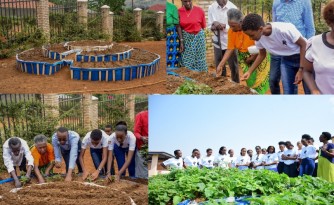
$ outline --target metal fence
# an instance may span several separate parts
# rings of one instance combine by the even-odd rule
[[[36,104],[43,104],[44,100],[43,95],[31,94],[0,94],[0,144],[2,144],[2,141],[6,139],[10,136],[17,135],[18,133],[27,132],[32,127],[31,121],[32,115],[38,116],[42,119],[45,115],[45,110]],[[24,106],[24,104],[28,104],[36,102],[35,105],[28,106]]]
[[[60,4],[55,4],[53,3],[49,4],[49,14],[50,32],[50,36],[53,37],[61,35],[67,29],[71,29],[65,27],[68,26],[68,25],[78,21],[77,14],[77,5],[75,1],[64,1]]]
[[[84,96],[80,95],[60,95],[58,99],[59,101],[59,114],[61,117],[59,124],[68,128],[69,129],[74,130],[83,129],[84,125],[83,118],[84,120],[82,101]]]
[[[147,110],[148,110],[148,98],[147,96],[143,96],[139,98],[135,98],[135,114],[137,114],[142,111]]]
[[[142,18],[141,22],[142,26],[142,37],[146,38],[149,37],[153,37],[155,33],[159,32],[159,28],[157,27],[156,22],[157,15],[155,12],[149,11],[145,11],[145,9],[142,13]]]
[[[126,95],[104,95],[99,97],[98,108],[98,117],[99,119],[98,124],[101,128],[107,124],[114,125],[117,121],[122,120],[126,120],[124,119],[128,117],[129,110],[128,112],[127,106],[127,102]]]
[[[14,0],[0,0],[0,49],[9,48],[15,41],[20,44],[20,40],[23,41],[27,38],[29,38],[30,34],[35,32],[37,29],[37,0],[22,0],[18,1]]]

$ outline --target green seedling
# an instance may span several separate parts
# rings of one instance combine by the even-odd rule
[[[109,180],[112,184],[115,180],[115,176],[109,176],[108,178],[108,182]]]
[[[63,179],[63,178],[60,174],[56,174],[52,176],[50,176],[46,178],[47,182],[62,181]]]
[[[20,181],[22,185],[23,186],[30,182],[30,178],[29,178],[25,176],[21,176]]]
[[[88,181],[90,183],[94,181],[92,175],[90,173],[86,179],[86,181]]]

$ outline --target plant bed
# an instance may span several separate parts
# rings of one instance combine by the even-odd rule
[[[130,59],[126,59],[122,61],[110,62],[76,62],[70,67],[71,71],[71,78],[78,80],[104,81],[121,81],[119,80],[128,81],[134,79],[142,78],[148,76],[153,75],[159,68],[160,56],[149,52],[138,49],[133,49]]]
[[[112,47],[105,50],[99,51],[98,50],[94,51],[83,51],[80,53],[76,55],[76,61],[81,62],[100,62],[121,61],[125,59],[129,59],[131,56],[132,50],[133,50],[130,46],[118,44],[113,44]]]
[[[79,49],[83,51],[100,51],[104,50],[111,49],[113,44],[112,42],[96,40],[85,40],[83,41],[74,41],[65,43],[64,47],[68,49],[66,50],[74,50]]]
[[[184,170],[175,170],[168,174],[155,176],[149,179],[149,204],[178,204],[183,201],[190,199],[191,201],[202,202],[209,201],[209,204],[213,204],[218,199],[225,199],[229,197],[240,197],[249,196],[249,198],[243,200],[249,201],[253,204],[274,204],[280,205],[291,204],[295,205],[314,204],[334,204],[334,184],[326,181],[322,179],[305,175],[304,177],[290,178],[284,174],[280,174],[267,170],[247,170],[241,171],[237,169],[224,169],[220,168],[206,169],[191,168]]]
[[[131,205],[130,197],[136,205],[148,205],[147,189],[148,179],[145,184],[143,180],[139,180],[135,179],[131,181],[125,180],[128,178],[123,178],[118,182],[113,182],[111,183],[104,179],[97,179],[91,183],[85,182],[78,176],[74,174],[72,182],[64,182],[64,177],[57,178],[53,177],[47,178],[47,184],[39,185],[36,178],[32,178],[31,183],[26,185],[21,189],[14,189],[14,183],[6,183],[0,186],[0,204],[49,204],[53,205],[60,204],[68,205],[77,204],[87,205],[94,204],[124,204]],[[11,191],[16,191],[16,193],[10,192]],[[54,176],[60,176],[59,174]],[[15,199],[17,203],[14,203]]]
[[[34,48],[29,50],[28,50],[16,55],[16,66],[18,70],[31,74],[44,75],[49,75],[54,74],[59,71],[65,66],[66,66],[72,63],[69,61],[64,61],[54,60],[44,57],[43,53],[43,49]]]
[[[177,89],[180,86],[184,83],[185,79],[192,80],[196,81],[196,83],[201,84],[205,84],[212,88],[213,95],[214,94],[255,94],[255,92],[248,87],[231,81],[226,77],[220,76],[222,77],[216,77],[209,73],[205,72],[201,72],[193,71],[189,69],[185,68],[179,68],[172,71],[177,75],[168,75],[167,80],[167,88],[169,93],[175,93]]]
[[[131,203],[130,197],[126,194],[117,193],[114,189],[106,187],[92,186],[74,182],[70,183],[58,182],[39,185],[35,185],[21,189],[15,193],[11,193],[11,192],[3,194],[1,201],[2,201],[8,204],[34,204],[37,202],[48,204],[52,204],[56,205],[61,204],[65,205],[66,204],[82,204],[80,205],[89,204],[96,204],[105,205],[109,204],[130,205]]]
[[[75,57],[75,54],[81,51],[81,50],[78,49],[74,50],[68,50],[65,48],[63,44],[54,44],[56,45],[47,46],[43,46],[42,48],[44,57],[45,57],[56,60],[69,59],[69,55],[72,61]],[[74,53],[74,57],[73,55]]]

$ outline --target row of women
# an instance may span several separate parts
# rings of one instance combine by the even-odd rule
[[[274,146],[270,146],[266,149],[261,149],[260,145],[255,147],[256,153],[253,154],[252,150],[246,150],[246,148],[242,148],[240,152],[240,156],[236,157],[233,150],[231,149],[227,152],[227,148],[223,146],[219,150],[218,155],[214,156],[211,148],[206,150],[206,155],[201,157],[199,149],[194,149],[191,156],[188,156],[182,159],[182,152],[179,150],[174,150],[175,158],[171,158],[161,163],[161,166],[165,168],[176,168],[181,169],[189,167],[197,167],[201,168],[205,167],[211,169],[215,167],[228,168],[237,168],[241,170],[252,169],[260,170],[265,169],[280,173],[284,173],[290,177],[294,177],[306,175],[317,176],[334,183],[334,144],[329,142],[331,139],[331,134],[327,132],[323,132],[318,139],[324,144],[318,149],[314,144],[314,140],[307,134],[302,135],[301,141],[297,143],[298,148],[294,150],[294,146],[290,141],[284,142],[279,142],[279,150],[277,153]]]
[[[34,146],[30,149],[27,142],[23,139],[18,137],[11,137],[3,144],[3,156],[5,165],[9,173],[14,180],[16,187],[21,187],[21,183],[18,178],[17,169],[26,173],[28,180],[33,176],[37,177],[39,183],[45,183],[45,178],[53,174],[53,167],[62,168],[62,157],[64,161],[66,173],[65,181],[71,181],[76,164],[77,166],[78,174],[82,176],[83,180],[90,176],[91,180],[95,180],[100,176],[105,176],[108,178],[113,174],[118,181],[122,175],[124,177],[127,169],[130,177],[135,178],[148,178],[147,167],[140,155],[139,150],[143,144],[148,144],[148,132],[142,127],[135,126],[135,131],[136,135],[130,131],[128,131],[126,122],[122,121],[116,123],[115,132],[112,132],[112,127],[108,124],[104,130],[95,129],[87,133],[81,141],[79,134],[64,127],[59,127],[52,137],[52,143],[48,143],[47,137],[43,135],[38,135],[34,137]],[[89,149],[95,169],[91,174],[86,164],[84,156],[87,149]],[[114,157],[116,158],[119,172],[115,175],[113,166]],[[143,121],[139,122],[137,120],[136,125],[143,125],[147,127]],[[143,114],[147,116],[147,111],[146,114],[142,112],[136,119],[140,120]]]
[[[230,0],[216,0],[208,9],[208,25],[206,25],[206,19],[204,11],[199,7],[192,4],[192,0],[182,0],[182,7],[178,9],[172,4],[167,1],[167,53],[172,59],[181,55],[181,66],[194,70],[207,72],[205,30],[209,28],[213,33],[213,39],[216,74],[226,76],[225,63],[229,63],[232,81],[239,83],[238,62],[244,74],[240,79],[246,81],[247,85],[255,90],[260,94],[266,93],[270,87],[271,94],[280,94],[280,81],[282,81],[283,94],[298,94],[298,85],[302,82],[305,94],[334,94],[334,0],[330,1],[323,9],[323,18],[331,30],[315,36],[315,30],[311,0],[282,1],[274,0],[272,12],[274,22],[265,23],[261,16],[257,14],[249,14],[244,17],[242,13]],[[171,43],[179,47],[177,52],[169,48]],[[171,67],[176,65],[167,65]]]

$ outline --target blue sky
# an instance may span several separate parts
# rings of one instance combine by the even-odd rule
[[[234,149],[236,156],[239,156],[240,150],[243,147],[254,150],[255,146],[267,147],[272,144],[278,149],[277,143],[282,140],[285,141],[289,140],[295,145],[298,140],[300,140],[302,134],[309,134],[314,138],[316,143],[320,146],[319,137],[322,131],[327,131],[334,135],[334,96],[260,96],[212,95],[208,96],[190,95],[150,95],[149,100],[149,151],[164,151],[172,154],[175,149],[181,149],[183,153],[183,157],[190,155],[193,148],[200,149],[202,156],[207,148],[212,148],[216,155],[220,146],[224,146]]]

